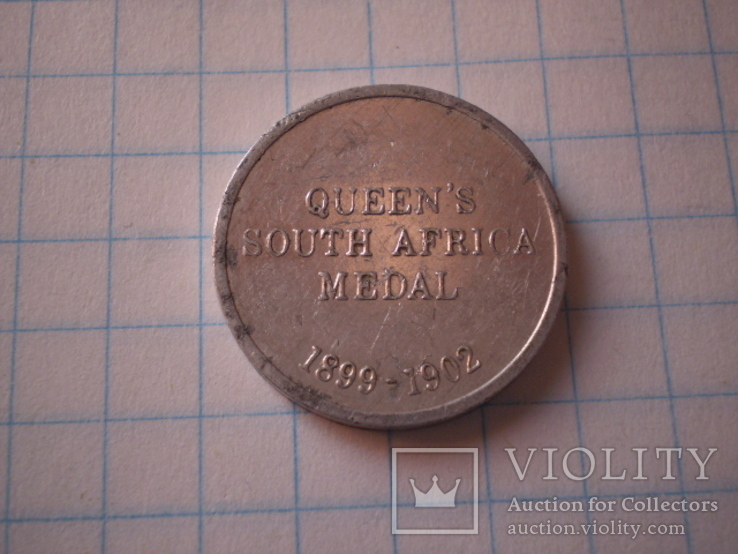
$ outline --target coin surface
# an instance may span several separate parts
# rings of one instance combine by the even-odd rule
[[[413,86],[381,85],[350,89],[321,98],[281,120],[247,153],[229,183],[216,223],[214,250],[216,284],[226,318],[237,341],[257,371],[286,396],[304,408],[346,424],[372,428],[405,428],[440,422],[470,410],[501,390],[521,371],[540,346],[560,306],[565,279],[565,243],[559,205],[547,175],[527,147],[504,125],[477,107],[447,94]]]

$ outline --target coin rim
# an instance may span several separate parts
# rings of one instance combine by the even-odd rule
[[[213,245],[213,258],[217,293],[229,327],[240,347],[254,367],[266,380],[292,401],[306,409],[338,422],[359,427],[379,429],[397,429],[417,427],[443,422],[475,408],[502,390],[522,371],[545,340],[559,310],[562,301],[568,267],[564,224],[558,200],[547,175],[533,154],[517,136],[501,122],[483,110],[461,99],[439,91],[411,85],[370,85],[348,89],[327,95],[308,104],[283,118],[264,134],[246,154],[235,171],[227,187],[216,220]],[[240,320],[228,279],[227,234],[235,201],[250,171],[274,143],[298,124],[321,111],[347,102],[376,97],[401,97],[429,101],[457,111],[489,127],[531,166],[544,196],[553,226],[555,273],[551,283],[546,305],[536,327],[526,343],[508,365],[483,385],[469,393],[435,407],[401,414],[380,414],[348,408],[328,398],[326,394],[315,388],[295,381],[276,367],[272,363],[251,338],[251,332]]]

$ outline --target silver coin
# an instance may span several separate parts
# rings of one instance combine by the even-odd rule
[[[527,147],[499,121],[473,105],[443,93],[418,87],[385,85],[354,88],[321,98],[279,121],[245,156],[228,185],[216,224],[214,254],[216,284],[226,319],[237,341],[256,370],[287,397],[310,411],[346,424],[374,428],[405,428],[440,422],[470,410],[501,390],[523,369],[543,341],[560,306],[565,280],[565,242],[559,205],[547,175]]]

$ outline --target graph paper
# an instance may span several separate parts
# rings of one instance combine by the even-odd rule
[[[0,1],[0,484],[3,550],[9,552],[492,552],[733,551],[737,543],[738,449],[734,436],[738,411],[738,218],[738,5],[730,0],[301,0],[58,1]],[[232,170],[255,140],[283,115],[324,94],[372,82],[423,85],[460,96],[490,112],[523,138],[552,177],[566,217],[571,269],[565,301],[549,340],[517,381],[482,407],[444,425],[413,431],[373,432],[343,427],[296,408],[259,377],[240,352],[221,315],[212,281],[211,238],[217,207]],[[473,536],[391,534],[391,448],[477,448],[479,452],[479,533]],[[655,526],[656,533],[632,537],[616,532],[557,535],[515,533],[518,524],[546,523],[582,526],[616,522]],[[511,501],[554,499],[563,500],[613,499],[620,508],[611,513],[522,513],[511,510]],[[715,503],[715,511],[626,511],[624,499]],[[575,475],[586,473],[586,450],[596,455],[597,471],[583,481],[562,475],[562,455],[583,460]],[[518,479],[506,448],[515,448],[522,465],[530,449],[537,449],[525,479]],[[670,480],[656,448],[681,448]],[[603,479],[603,454],[611,448],[613,473],[628,472],[624,481]],[[703,480],[688,447],[704,458],[713,447]],[[543,448],[552,449],[556,480],[548,480]],[[644,449],[643,480],[635,479],[637,448]]]

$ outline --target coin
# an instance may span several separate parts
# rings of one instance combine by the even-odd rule
[[[444,93],[418,87],[381,85],[350,89],[318,99],[275,124],[245,156],[228,185],[216,224],[214,254],[216,284],[226,319],[243,352],[263,377],[299,406],[342,423],[369,428],[406,428],[441,422],[476,407],[506,386],[524,367],[542,343],[559,308],[565,280],[565,242],[559,205],[547,175],[527,147],[502,123],[475,106]]]

